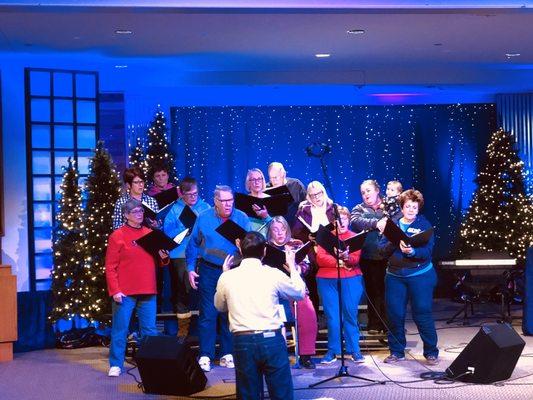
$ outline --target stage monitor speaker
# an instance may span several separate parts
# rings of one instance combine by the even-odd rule
[[[446,371],[448,377],[464,382],[475,383],[491,383],[508,379],[511,375],[524,348],[525,342],[509,324],[485,324],[476,335],[464,349]]]
[[[167,336],[147,336],[141,343],[135,358],[139,371],[144,389],[146,393],[170,395],[189,395],[200,391],[204,389],[206,385],[207,379],[204,373],[199,366],[195,356],[192,351],[189,345],[185,343],[177,337]]]

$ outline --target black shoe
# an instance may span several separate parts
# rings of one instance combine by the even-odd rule
[[[304,356],[300,356],[300,364],[302,368],[307,369],[315,369],[316,367],[315,363],[313,361],[309,355],[302,355]]]

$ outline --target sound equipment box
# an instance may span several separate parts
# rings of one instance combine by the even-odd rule
[[[476,335],[458,356],[446,371],[447,376],[455,380],[472,383],[491,383],[508,379],[511,375],[525,346],[525,342],[509,324],[487,324],[482,326]]]
[[[200,391],[204,389],[208,380],[199,366],[195,356],[188,344],[184,343],[182,339],[170,336],[147,336],[142,340],[135,358],[139,371],[144,389],[146,393],[170,395],[189,395]]]

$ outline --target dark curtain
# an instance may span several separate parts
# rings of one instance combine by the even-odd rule
[[[423,192],[426,202],[423,212],[437,228],[436,259],[453,253],[453,245],[461,218],[471,199],[475,186],[473,181],[490,135],[496,128],[496,111],[493,104],[400,106],[300,106],[278,107],[269,106],[245,107],[175,107],[171,109],[171,139],[173,148],[177,155],[177,168],[180,177],[190,175],[198,178],[202,197],[212,204],[212,192],[216,184],[228,184],[238,191],[244,191],[244,179],[248,168],[259,167],[266,175],[268,163],[278,160],[284,164],[289,176],[299,178],[305,185],[313,180],[325,181],[319,159],[306,156],[305,148],[316,141],[331,145],[331,151],[324,160],[332,183],[332,193],[328,194],[339,203],[351,207],[360,202],[359,185],[364,179],[377,179],[384,193],[387,180],[399,179],[406,188],[415,187]]]

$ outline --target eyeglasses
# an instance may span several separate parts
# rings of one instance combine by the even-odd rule
[[[138,185],[146,183],[142,180],[133,180],[132,183],[134,184],[138,184]]]
[[[309,193],[309,197],[312,198],[316,198],[314,199],[321,197],[323,195],[323,191],[320,191],[316,193]]]
[[[218,201],[222,203],[232,203],[234,202],[234,198],[226,199],[214,198]]]
[[[128,213],[133,214],[142,214],[144,213],[144,209],[142,208],[137,208],[133,209]]]
[[[183,193],[183,196],[191,197],[195,197],[198,196],[198,192],[190,192],[188,193]]]
[[[249,178],[248,181],[251,182],[262,182],[263,180],[263,178]]]

